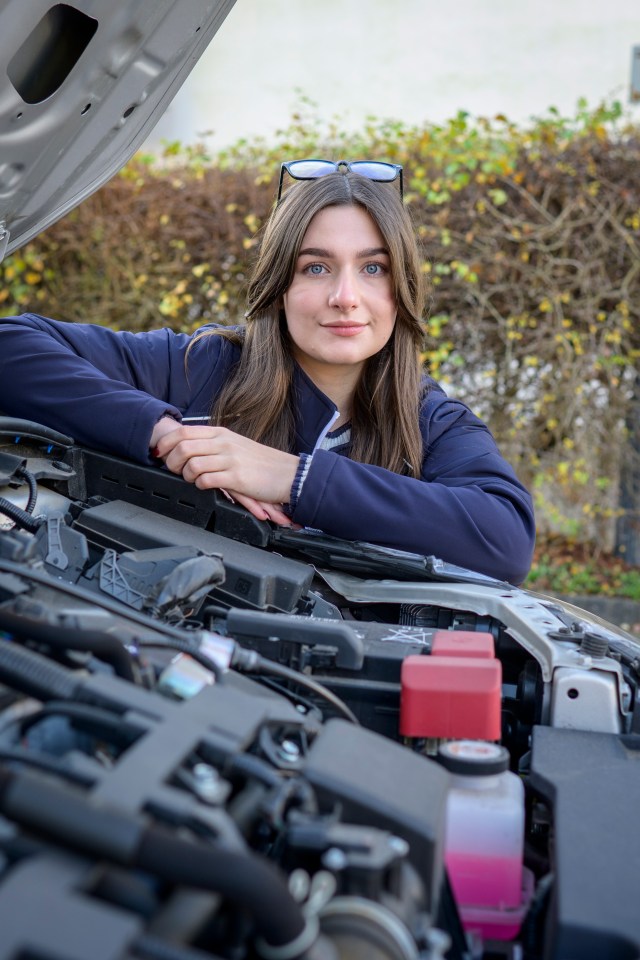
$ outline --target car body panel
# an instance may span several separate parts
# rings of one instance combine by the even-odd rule
[[[77,0],[71,5],[36,0],[2,3],[0,10],[0,119],[0,257],[18,248],[64,215],[113,176],[139,148],[223,22],[236,0],[108,0]]]

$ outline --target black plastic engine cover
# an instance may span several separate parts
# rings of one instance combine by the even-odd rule
[[[118,960],[127,955],[132,942],[144,932],[144,924],[138,916],[104,900],[87,895],[87,888],[96,872],[95,862],[61,851],[52,850],[49,854],[33,857],[20,864],[3,880],[0,892],[0,923],[2,931],[0,950],[0,960],[10,960],[15,957],[63,957],[67,960]]]
[[[119,552],[169,546],[190,545],[209,555],[216,554],[222,557],[226,576],[224,584],[216,589],[215,594],[219,599],[236,605],[292,612],[309,588],[314,572],[312,567],[297,561],[281,557],[169,517],[165,517],[143,507],[119,501],[115,501],[82,510],[73,526],[82,532],[89,541],[100,546],[112,548]]]
[[[638,906],[638,865],[640,861],[640,833],[638,829],[638,813],[640,801],[640,736],[622,736],[536,726],[533,733],[531,772],[531,785],[549,801],[553,811],[555,880],[547,926],[548,934],[544,960],[635,960],[640,954],[640,910]]]
[[[303,767],[304,775],[315,788],[325,813],[339,807],[342,820],[390,831],[404,839],[410,844],[409,859],[425,884],[428,908],[433,914],[437,910],[443,879],[443,848],[446,804],[449,776],[439,765],[361,727],[337,719],[328,721],[314,741]]]

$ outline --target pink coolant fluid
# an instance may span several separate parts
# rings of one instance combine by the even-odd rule
[[[440,759],[451,774],[452,782],[448,795],[445,840],[445,861],[454,894],[464,925],[466,913],[475,917],[473,928],[486,935],[496,936],[495,929],[509,931],[508,936],[517,932],[523,903],[524,791],[520,778],[508,770],[509,755],[506,749],[496,744],[478,741],[456,741],[440,747]]]

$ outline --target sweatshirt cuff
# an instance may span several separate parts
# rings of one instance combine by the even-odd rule
[[[292,514],[295,509],[302,491],[303,486],[311,465],[312,455],[308,454],[300,454],[298,467],[292,484],[289,505],[289,509]]]

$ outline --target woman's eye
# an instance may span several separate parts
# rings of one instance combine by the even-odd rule
[[[319,263],[311,263],[304,268],[304,272],[308,273],[308,274],[317,276],[322,274],[325,270],[324,265]]]
[[[365,272],[369,275],[374,276],[379,275],[385,272],[385,269],[382,264],[376,263],[370,263],[365,265]]]

